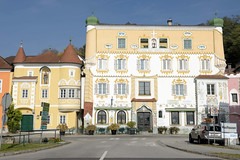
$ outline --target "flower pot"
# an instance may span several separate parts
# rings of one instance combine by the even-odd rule
[[[94,130],[90,130],[88,131],[89,135],[94,135]]]
[[[111,130],[112,134],[112,135],[116,135],[117,130]]]
[[[60,131],[60,135],[65,135],[65,131]]]
[[[134,135],[135,133],[135,129],[130,129],[130,135]]]

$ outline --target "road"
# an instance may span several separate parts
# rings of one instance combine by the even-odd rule
[[[13,160],[63,160],[67,159],[72,160],[95,160],[99,159],[103,160],[118,159],[123,159],[128,160],[135,159],[133,160],[150,159],[154,160],[157,159],[214,159],[213,157],[209,157],[201,155],[184,152],[177,150],[169,148],[162,143],[161,142],[159,137],[153,136],[112,136],[73,136],[65,137],[65,140],[71,142],[70,144],[55,148],[36,152],[4,157],[1,157],[0,159]]]

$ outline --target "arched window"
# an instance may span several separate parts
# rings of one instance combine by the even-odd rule
[[[121,110],[121,112],[120,110],[117,114],[117,123],[121,124],[125,124],[126,122],[126,113],[125,112]]]
[[[106,112],[102,110],[101,109],[98,113],[97,120],[98,124],[106,124]]]
[[[41,77],[41,84],[49,84],[50,69],[47,67],[45,66],[40,69]]]

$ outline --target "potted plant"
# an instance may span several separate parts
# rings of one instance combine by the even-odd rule
[[[135,134],[135,130],[134,127],[136,123],[137,122],[131,121],[130,120],[127,124],[127,125],[130,129],[130,135],[134,135]]]
[[[109,126],[110,131],[111,129],[112,135],[116,135],[117,130],[120,126],[118,124],[114,123]]]
[[[163,126],[159,126],[161,127],[158,127],[158,130],[159,134],[165,134],[167,130],[167,127]]]
[[[171,127],[169,128],[170,134],[177,134],[178,133],[180,129],[177,127]]]
[[[66,129],[67,131],[68,127],[64,122],[63,124],[59,124],[57,127],[57,129],[60,129],[60,135],[65,135]]]
[[[94,131],[96,130],[96,126],[94,125],[88,125],[86,128],[88,134],[90,135],[94,135]]]

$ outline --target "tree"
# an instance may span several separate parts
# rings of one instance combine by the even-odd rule
[[[11,104],[8,109],[8,113],[7,114],[8,118],[7,123],[8,129],[10,133],[17,133],[18,130],[20,130],[20,121],[22,118],[22,112],[21,114],[20,110],[16,109],[14,109],[14,104]]]
[[[85,58],[85,53],[86,45],[85,43],[82,47],[77,49],[77,51],[78,55],[80,55],[84,60]]]
[[[42,53],[44,53],[48,51],[50,51],[57,55],[59,52],[57,49],[44,49],[43,48]]]

